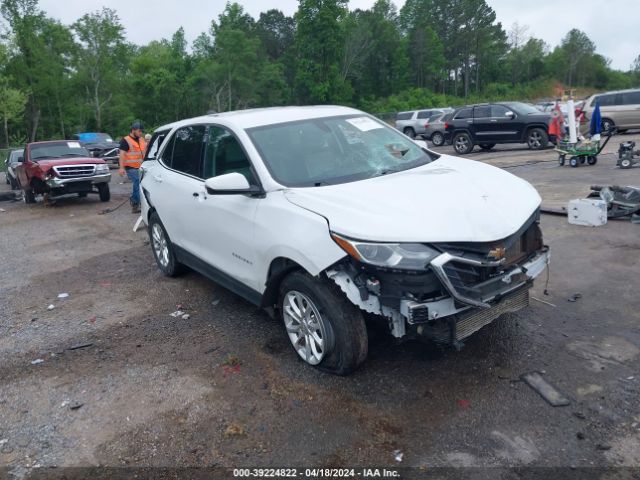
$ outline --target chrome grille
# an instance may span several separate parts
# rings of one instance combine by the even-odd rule
[[[82,177],[93,176],[95,172],[95,165],[90,164],[88,165],[77,165],[63,166],[53,167],[54,170],[60,178],[73,178]]]

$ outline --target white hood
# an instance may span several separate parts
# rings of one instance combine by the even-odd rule
[[[354,239],[385,242],[482,242],[500,240],[516,232],[540,205],[541,199],[536,190],[527,182],[503,170],[475,161],[443,155],[438,160],[418,168],[365,180],[332,186],[290,189],[285,191],[286,198],[294,204],[323,216],[327,219],[331,230]]]

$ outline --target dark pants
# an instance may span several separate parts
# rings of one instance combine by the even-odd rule
[[[139,177],[139,170],[136,168],[126,168],[126,173],[128,177],[132,184],[132,193],[130,199],[131,205],[140,205],[140,201],[139,184],[140,186]]]

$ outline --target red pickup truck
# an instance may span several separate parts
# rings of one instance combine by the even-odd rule
[[[88,150],[76,141],[46,141],[26,144],[24,156],[14,169],[20,187],[23,191],[23,198],[26,203],[35,203],[37,194],[41,194],[53,197],[70,194],[77,194],[81,197],[85,197],[89,193],[98,193],[100,200],[106,202],[110,200],[109,182],[111,177],[108,164],[104,160],[92,157]]]

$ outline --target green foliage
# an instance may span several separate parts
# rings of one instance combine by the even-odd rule
[[[559,87],[592,91],[640,86],[640,54],[626,73],[611,69],[608,60],[596,52],[596,47],[582,30],[569,30],[560,44],[551,48],[540,39],[529,37],[527,27],[516,24],[505,30],[486,0],[406,0],[399,12],[391,0],[377,0],[371,8],[348,11],[347,0],[300,0],[294,17],[275,9],[264,10],[255,20],[239,3],[228,3],[209,29],[188,46],[182,27],[170,37],[138,46],[126,41],[124,28],[114,9],[105,8],[86,14],[68,26],[48,17],[40,8],[37,0],[0,0],[0,12],[6,26],[0,39],[0,113],[3,143],[26,139],[64,138],[74,132],[102,130],[117,137],[127,132],[132,121],[139,118],[148,126],[159,125],[214,110],[221,111],[274,105],[335,103],[353,105],[375,113],[494,100],[532,100],[555,95]]]

